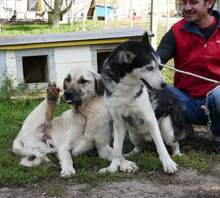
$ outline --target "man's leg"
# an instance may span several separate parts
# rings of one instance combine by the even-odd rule
[[[184,115],[187,121],[192,124],[199,125],[206,125],[208,121],[208,117],[205,113],[205,111],[200,106],[205,105],[206,101],[206,97],[202,98],[192,98],[187,94],[176,88],[171,86],[168,86],[169,89],[175,93],[175,94],[178,98],[181,104]],[[211,129],[213,136],[213,147],[215,151],[215,152],[220,153],[220,88],[218,88],[209,95],[208,102],[208,107],[210,112],[211,124]]]
[[[214,150],[218,153],[220,153],[220,87],[219,87],[210,94],[208,100],[208,104],[210,113],[211,121],[211,128],[213,135],[213,146]]]
[[[208,120],[208,118],[201,106],[205,104],[206,100],[205,98],[206,97],[197,99],[198,98],[193,98],[187,94],[180,90],[172,86],[168,86],[168,87],[177,97],[181,104],[183,112],[186,119],[189,123],[197,125],[203,125],[207,124]]]

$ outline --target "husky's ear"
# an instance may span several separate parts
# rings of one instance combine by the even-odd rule
[[[124,57],[124,62],[130,64],[134,61],[132,60],[137,56],[135,54],[130,51],[125,51],[123,55],[124,55],[123,59]]]
[[[143,34],[142,41],[144,42],[148,44],[149,44],[149,39],[147,31]]]
[[[101,78],[100,74],[96,73],[97,72],[92,72],[92,74],[95,79],[95,88],[97,95],[101,96],[104,95],[104,85],[101,79]]]

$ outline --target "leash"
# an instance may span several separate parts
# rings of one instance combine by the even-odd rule
[[[215,80],[199,75],[189,72],[188,72],[174,68],[163,64],[160,64],[160,66],[161,66],[168,69],[173,70],[177,72],[182,73],[184,74],[193,76],[207,81],[215,83],[217,86],[206,94],[206,104],[201,106],[201,107],[205,112],[206,116],[207,114],[208,120],[207,125],[210,129],[211,126],[211,123],[210,112],[208,108],[208,105],[209,95],[218,88],[220,87],[220,81]]]
[[[210,129],[211,125],[210,112],[208,108],[208,103],[209,95],[218,88],[220,87],[220,85],[216,86],[213,90],[209,91],[206,95],[206,105],[202,105],[201,107],[205,112],[208,118],[208,120],[207,125]]]
[[[215,80],[201,76],[202,75],[193,74],[195,73],[188,72],[174,68],[163,64],[160,64],[160,66],[165,67],[165,68],[173,70],[177,72],[193,76],[207,81],[215,83],[218,85],[220,85],[220,81]]]

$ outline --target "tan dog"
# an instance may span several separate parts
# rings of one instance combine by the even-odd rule
[[[110,128],[111,118],[106,105],[102,96],[99,95],[103,93],[102,89],[99,85],[100,75],[90,69],[86,69],[76,68],[68,74],[64,81],[64,100],[71,105],[72,109],[63,113],[60,117],[54,118],[54,113],[57,107],[59,100],[59,89],[57,88],[55,83],[48,83],[47,96],[44,101],[37,106],[25,120],[21,130],[13,143],[13,152],[26,157],[21,160],[20,164],[26,166],[39,165],[42,161],[50,162],[46,155],[47,153],[54,152],[58,152],[58,155],[62,169],[61,176],[68,177],[75,174],[75,168],[74,170],[70,150],[74,156],[76,156],[96,147],[101,158],[106,158],[112,161],[113,149],[109,146],[110,138]]]
[[[44,19],[44,15],[46,11],[41,12],[43,13],[37,13],[36,11],[35,16],[36,19],[38,15],[41,19],[42,18],[43,21]]]

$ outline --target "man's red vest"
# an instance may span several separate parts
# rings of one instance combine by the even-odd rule
[[[206,41],[200,32],[195,26],[186,23],[184,18],[177,23],[172,26],[172,28],[176,41],[176,54],[174,58],[176,68],[185,71],[200,75],[215,80],[220,81],[220,25],[218,25],[213,35]],[[188,94],[192,97],[196,98],[203,97],[211,90],[217,85],[211,82],[207,81],[188,75],[176,72],[174,78],[174,86],[179,89],[180,89]],[[220,21],[217,19],[219,24]]]

